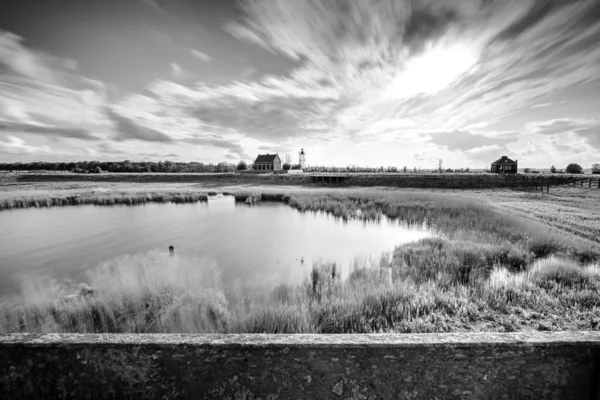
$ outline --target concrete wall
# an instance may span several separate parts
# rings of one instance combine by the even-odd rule
[[[600,399],[598,388],[600,365],[600,332],[541,332],[537,333],[381,335],[175,335],[149,334],[145,335],[47,334],[10,335],[0,336],[0,399],[45,398],[100,398],[281,399]]]

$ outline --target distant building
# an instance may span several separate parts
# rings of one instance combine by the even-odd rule
[[[299,154],[299,164],[301,169],[304,169],[306,165],[305,156],[304,150],[302,148],[301,151]]]
[[[254,163],[256,170],[282,170],[282,162],[278,154],[267,154],[265,155],[258,155]]]
[[[518,165],[517,160],[511,160],[506,156],[502,156],[502,158],[498,160],[491,164],[491,173],[517,173],[518,169]]]

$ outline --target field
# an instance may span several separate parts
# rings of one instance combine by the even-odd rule
[[[302,212],[323,211],[344,218],[376,219],[382,215],[417,224],[426,222],[436,234],[435,238],[399,246],[391,254],[369,263],[357,262],[350,276],[340,277],[335,265],[315,265],[303,285],[293,286],[283,283],[268,293],[240,294],[200,284],[202,277],[194,274],[195,267],[160,255],[151,261],[112,264],[98,271],[74,295],[66,296],[62,289],[49,285],[43,290],[37,288],[19,298],[5,299],[0,309],[0,332],[36,331],[51,332],[314,332],[318,333],[502,331],[542,330],[600,330],[600,191],[578,187],[555,188],[548,193],[504,189],[480,190],[369,188],[352,187],[336,188],[281,185],[248,185],[230,181],[202,183],[37,182],[5,181],[0,187],[0,208],[79,204],[137,204],[152,201],[195,201],[203,199],[209,192],[229,192],[250,203],[268,199],[284,201]]]

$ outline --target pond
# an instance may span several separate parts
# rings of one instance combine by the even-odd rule
[[[296,283],[308,277],[313,263],[335,261],[342,276],[346,276],[354,260],[379,257],[383,253],[392,251],[397,245],[426,237],[431,234],[423,227],[410,227],[386,218],[378,222],[344,221],[324,213],[300,212],[282,203],[268,202],[252,206],[236,203],[232,196],[211,196],[208,201],[189,204],[148,204],[141,206],[80,206],[18,210],[0,212],[0,296],[19,293],[27,282],[46,282],[50,280],[79,282],[86,281],[86,272],[92,271],[113,260],[124,264],[145,258],[169,255],[168,246],[174,246],[176,257],[194,265],[211,265],[220,287],[247,290],[260,290],[270,288],[279,282]]]

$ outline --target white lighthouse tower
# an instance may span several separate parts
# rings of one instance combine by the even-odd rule
[[[303,149],[302,148],[299,154],[299,160],[300,168],[303,169],[304,169],[306,165],[305,160],[305,153]]]

